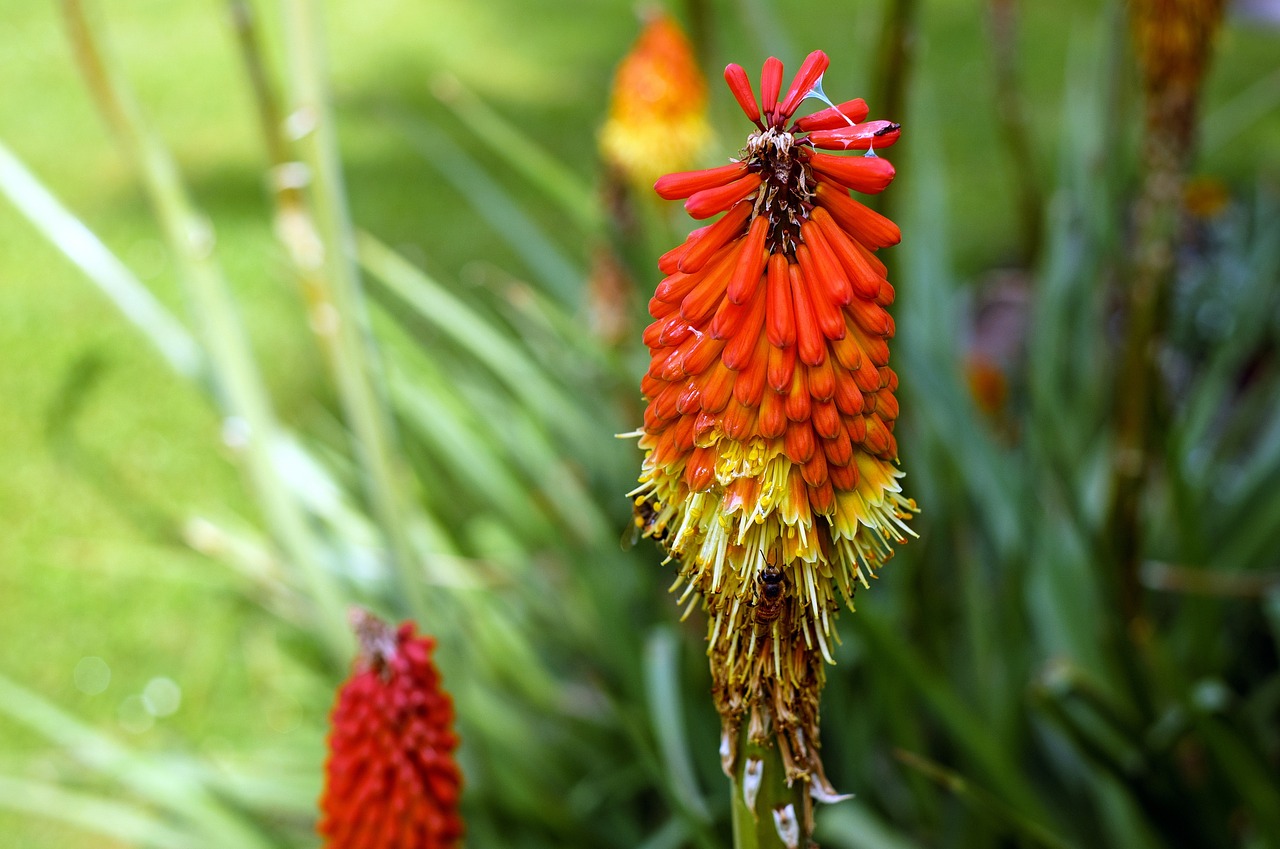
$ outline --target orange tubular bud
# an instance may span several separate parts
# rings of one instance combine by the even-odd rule
[[[749,297],[759,285],[769,255],[765,247],[765,241],[768,231],[768,219],[764,216],[758,216],[751,224],[744,244],[741,250],[736,268],[727,289],[727,298],[734,303],[741,303]]]
[[[763,65],[761,85],[762,89],[762,105],[764,115],[771,121],[776,107],[781,88],[784,69],[782,62],[771,56]]]
[[[790,117],[819,81],[829,65],[829,58],[823,51],[817,50],[812,52],[807,56],[792,83],[779,111],[780,115],[784,117]]]
[[[817,148],[835,150],[862,150],[877,149],[892,146],[900,136],[900,125],[893,122],[880,120],[836,129],[814,131],[809,134],[809,139]]]
[[[819,184],[816,194],[818,206],[824,208],[846,232],[863,244],[873,249],[895,245],[901,241],[900,229],[892,221],[850,197],[846,191],[826,184]]]
[[[735,205],[688,249],[678,264],[678,270],[687,273],[697,272],[714,254],[739,235],[740,230],[751,213],[751,204],[743,201]]]
[[[721,186],[738,179],[746,173],[746,163],[734,162],[729,164],[715,168],[669,174],[662,177],[655,182],[654,187],[659,196],[667,200],[680,200],[685,199],[700,191]]]
[[[724,185],[696,192],[687,199],[684,205],[689,215],[696,219],[704,219],[723,211],[738,201],[749,196],[759,189],[763,179],[758,175],[750,173]]]
[[[730,63],[725,69],[724,74],[726,82],[739,105],[750,120],[758,123],[760,119],[760,111],[755,99],[755,95],[745,70],[739,65]]]
[[[825,109],[800,119],[795,124],[793,129],[797,132],[808,132],[833,129],[844,127],[861,122],[869,113],[869,107],[862,98],[857,98]]]
[[[892,180],[895,174],[894,168],[888,161],[878,157],[840,157],[827,154],[813,153],[810,160],[812,167],[821,174],[852,190],[865,194],[876,194],[882,192]]]

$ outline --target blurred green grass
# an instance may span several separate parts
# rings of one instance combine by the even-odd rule
[[[325,708],[325,694],[281,686],[291,667],[280,632],[242,602],[234,579],[182,545],[176,530],[189,513],[254,516],[235,467],[218,450],[220,421],[193,387],[171,375],[128,325],[6,204],[0,204],[0,273],[6,307],[0,315],[0,507],[9,530],[0,537],[0,641],[4,673],[96,724],[115,727],[120,703],[158,675],[175,679],[184,690],[183,708],[135,739],[143,748],[161,750],[173,739],[190,738],[205,752],[272,747],[290,737],[301,713]],[[449,127],[428,89],[436,74],[448,71],[589,180],[595,177],[594,131],[603,113],[609,73],[636,30],[629,3],[574,2],[534,8],[526,2],[416,4],[380,1],[327,5],[345,167],[355,220],[441,278],[475,284],[508,270],[527,274],[517,253],[478,224],[465,203],[383,118],[388,108],[418,111]],[[285,421],[323,425],[328,391],[285,269],[269,233],[269,209],[260,178],[264,163],[241,70],[221,5],[131,1],[102,4],[113,48],[218,230],[221,255]],[[135,179],[88,102],[51,6],[10,3],[0,13],[0,136],[180,314],[182,297]],[[1012,179],[994,134],[981,18],[972,4],[949,0],[926,7],[917,82],[928,90],[940,136],[930,142],[948,179],[957,278],[967,282],[1016,255]],[[1053,171],[1055,144],[1072,142],[1059,107],[1069,41],[1095,26],[1097,5],[1027,8],[1023,31],[1025,89],[1045,181]],[[798,48],[822,47],[834,56],[827,91],[864,92],[877,9],[868,9],[866,25],[850,27],[844,3],[776,3]],[[1240,94],[1273,72],[1276,34],[1251,27],[1230,27],[1223,36],[1206,112],[1248,113]],[[1274,108],[1207,152],[1200,169],[1242,189],[1275,171],[1280,125]],[[0,811],[0,846],[53,847],[82,845],[82,832]],[[43,742],[0,717],[0,772],[16,773],[35,755],[52,776],[66,766]],[[765,54],[720,3],[727,28],[716,34],[713,66],[734,59],[749,66]],[[109,690],[94,697],[77,692],[71,674],[83,656],[101,656],[114,670]],[[586,248],[563,232],[561,250],[583,263]],[[727,94],[712,83],[717,115],[729,114]],[[553,223],[556,215],[524,196],[538,221]],[[920,177],[904,171],[896,189],[906,195]],[[634,448],[619,442],[617,453],[628,463]]]

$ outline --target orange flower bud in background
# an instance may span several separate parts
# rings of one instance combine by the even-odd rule
[[[633,185],[646,187],[663,174],[692,166],[707,147],[711,135],[707,117],[706,84],[690,43],[677,22],[666,14],[659,14],[649,21],[635,44],[618,67],[614,78],[608,119],[600,133],[600,147],[603,159]]]

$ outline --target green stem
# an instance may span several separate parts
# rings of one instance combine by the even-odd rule
[[[372,345],[339,158],[336,131],[329,96],[319,8],[315,0],[287,0],[283,5],[292,99],[290,118],[301,163],[276,163],[275,174],[283,175],[291,164],[297,174],[307,174],[308,206],[288,179],[277,180],[278,227],[294,261],[312,314],[311,326],[322,347],[336,386],[363,475],[366,496],[385,538],[404,604],[413,616],[422,621],[427,608],[422,572],[408,539],[403,475],[395,468],[398,456],[383,374]],[[274,113],[266,85],[256,85],[264,117]],[[274,154],[283,155],[285,144],[268,143]],[[267,128],[269,137],[280,133],[280,121]],[[252,73],[255,84],[266,76]]]
[[[732,824],[734,849],[794,849],[810,845],[809,838],[813,828],[812,810],[808,782],[796,781],[788,786],[780,753],[775,741],[771,738],[761,743],[752,743],[748,738],[747,725],[739,731],[737,755],[731,779]]]

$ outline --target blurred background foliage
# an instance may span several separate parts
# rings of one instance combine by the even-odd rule
[[[315,3],[105,1],[85,9],[65,3],[8,3],[0,13],[0,281],[0,441],[0,846],[311,846],[326,715],[350,648],[340,618],[349,601],[416,620],[440,640],[439,661],[457,704],[471,846],[726,846],[729,828],[699,625],[679,626],[654,547],[620,547],[639,451],[612,436],[639,424],[643,305],[657,277],[654,258],[692,225],[606,176],[595,150],[612,70],[640,28],[628,2],[343,2]],[[1272,3],[1229,8],[1206,84],[1192,180],[1176,219],[1176,263],[1155,355],[1149,454],[1134,517],[1117,527],[1111,506],[1134,197],[1141,191],[1141,101],[1122,5],[893,0],[871,3],[693,0],[670,8],[693,32],[711,81],[712,164],[737,149],[744,129],[717,69],[825,49],[833,58],[825,90],[905,124],[887,204],[905,238],[885,255],[899,293],[894,366],[902,377],[901,455],[921,534],[860,598],[824,698],[824,755],[833,782],[857,798],[819,812],[819,842],[833,846],[1280,846],[1280,194],[1280,36]],[[633,329],[619,342],[598,331],[602,305]],[[89,88],[76,68],[98,48],[108,57]],[[288,166],[297,157],[313,179],[305,194]]]

